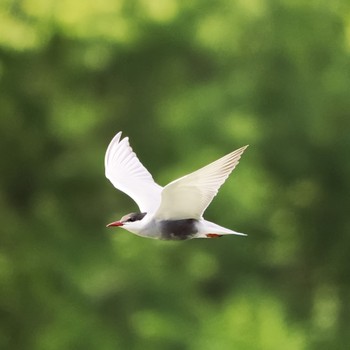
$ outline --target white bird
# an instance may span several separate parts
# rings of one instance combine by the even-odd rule
[[[221,186],[238,163],[241,156],[248,145],[238,149],[194,172],[171,182],[163,188],[156,183],[147,169],[143,166],[130,146],[128,137],[121,139],[121,131],[112,140],[107,149],[105,157],[105,175],[117,189],[129,195],[138,205],[141,213],[131,213],[122,217],[119,221],[112,222],[106,227],[119,226],[139,236],[157,239],[172,240],[182,240],[196,238],[213,238],[228,234],[245,235],[217,225],[203,218],[203,213],[211,202]]]

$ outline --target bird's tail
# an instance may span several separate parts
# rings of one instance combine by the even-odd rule
[[[237,232],[223,227],[216,224],[212,222],[205,220],[204,220],[201,225],[200,229],[198,233],[198,238],[210,238],[219,237],[222,235],[230,235],[230,234],[246,236],[246,234]]]

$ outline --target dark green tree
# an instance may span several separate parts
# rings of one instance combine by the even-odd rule
[[[349,3],[343,0],[328,3],[284,0],[254,1],[123,1],[119,0],[81,1],[26,0],[18,2],[5,0],[0,5],[0,146],[1,152],[0,201],[1,224],[0,247],[0,349],[36,350],[89,349],[211,349],[343,349],[349,346],[350,291],[348,253],[350,248],[349,199],[350,66]],[[120,230],[106,230],[104,224],[138,208],[128,197],[116,191],[104,177],[103,158],[108,142],[120,130],[130,137],[133,148],[161,186],[245,144],[251,144],[241,162],[206,213],[208,219],[248,234],[247,238],[229,237],[218,240],[199,240],[177,243],[145,240]]]

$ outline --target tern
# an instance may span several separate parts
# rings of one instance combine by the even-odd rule
[[[220,226],[203,218],[203,214],[217,193],[220,187],[225,181],[238,163],[240,158],[247,146],[242,147],[198,170],[171,182],[163,188],[157,184],[147,169],[143,166],[130,146],[128,137],[121,138],[122,133],[118,132],[109,144],[105,156],[105,175],[116,188],[128,195],[135,201],[141,212],[127,214],[118,221],[110,223],[106,227],[120,227],[136,235],[149,238],[167,240],[185,240],[195,238],[214,238],[232,234],[239,235],[246,235]]]

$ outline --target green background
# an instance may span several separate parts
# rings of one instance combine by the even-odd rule
[[[220,350],[241,349],[253,350],[350,349],[350,224],[349,205],[350,181],[350,3],[345,0],[326,1],[278,0],[137,0],[26,0],[18,1],[0,0],[0,138],[1,160],[0,197],[0,348],[17,350],[174,349]],[[113,188],[104,175],[103,157],[109,141],[120,130],[129,137],[135,152],[161,185],[194,170],[239,147],[250,144],[241,162],[206,212],[205,218],[249,235],[185,242],[162,242],[139,238],[120,229],[106,229],[105,224],[137,209],[133,201]]]

